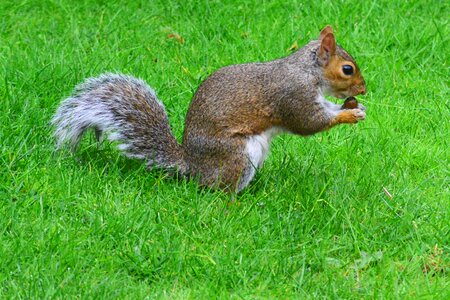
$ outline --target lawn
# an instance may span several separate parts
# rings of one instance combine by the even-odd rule
[[[449,85],[449,4],[444,1],[288,1],[126,1],[1,0],[0,11],[0,298],[66,298],[261,299],[346,298],[439,299],[450,298]],[[282,134],[273,141],[270,155],[255,179],[230,206],[230,195],[199,187],[195,181],[177,180],[160,171],[147,171],[141,162],[124,159],[111,144],[96,145],[93,134],[87,134],[75,155],[66,150],[56,151],[49,122],[60,101],[83,79],[109,71],[127,73],[147,80],[165,104],[176,138],[181,139],[185,114],[190,100],[202,80],[218,68],[230,64],[270,60],[288,55],[309,41],[327,24],[333,25],[338,42],[356,58],[366,80],[369,93],[358,98],[367,108],[367,119],[355,126],[344,125],[308,138]]]

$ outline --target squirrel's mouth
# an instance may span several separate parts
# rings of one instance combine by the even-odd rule
[[[341,99],[345,99],[349,97],[354,97],[359,95],[363,95],[365,94],[365,90],[362,91],[360,90],[356,91],[344,92],[338,92],[333,94],[334,97]]]
[[[338,94],[334,94],[334,98],[335,97],[339,99],[347,99],[345,98],[350,97],[353,95],[349,95],[342,93],[336,93]]]

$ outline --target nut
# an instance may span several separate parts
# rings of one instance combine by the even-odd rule
[[[354,109],[358,107],[358,103],[355,97],[348,97],[344,102],[341,108],[344,109]]]

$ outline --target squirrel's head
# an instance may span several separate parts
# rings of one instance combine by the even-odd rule
[[[333,33],[333,29],[328,25],[321,31],[319,39],[320,45],[317,54],[318,61],[323,71],[323,75],[326,85],[325,89],[326,93],[338,98],[344,98],[366,93],[366,89],[365,82],[358,66],[353,58],[341,47],[336,44],[335,37]]]

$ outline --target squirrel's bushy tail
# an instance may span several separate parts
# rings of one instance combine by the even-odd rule
[[[83,134],[88,128],[93,128],[99,140],[104,132],[109,140],[119,142],[118,148],[127,156],[146,160],[148,164],[163,168],[175,169],[181,172],[186,172],[186,164],[183,158],[183,152],[181,147],[173,136],[163,104],[157,98],[154,91],[142,80],[125,75],[113,74],[104,74],[96,78],[90,78],[76,87],[72,96],[64,100],[61,104],[52,120],[55,127],[55,135],[59,148],[68,141],[73,151],[78,145]]]

